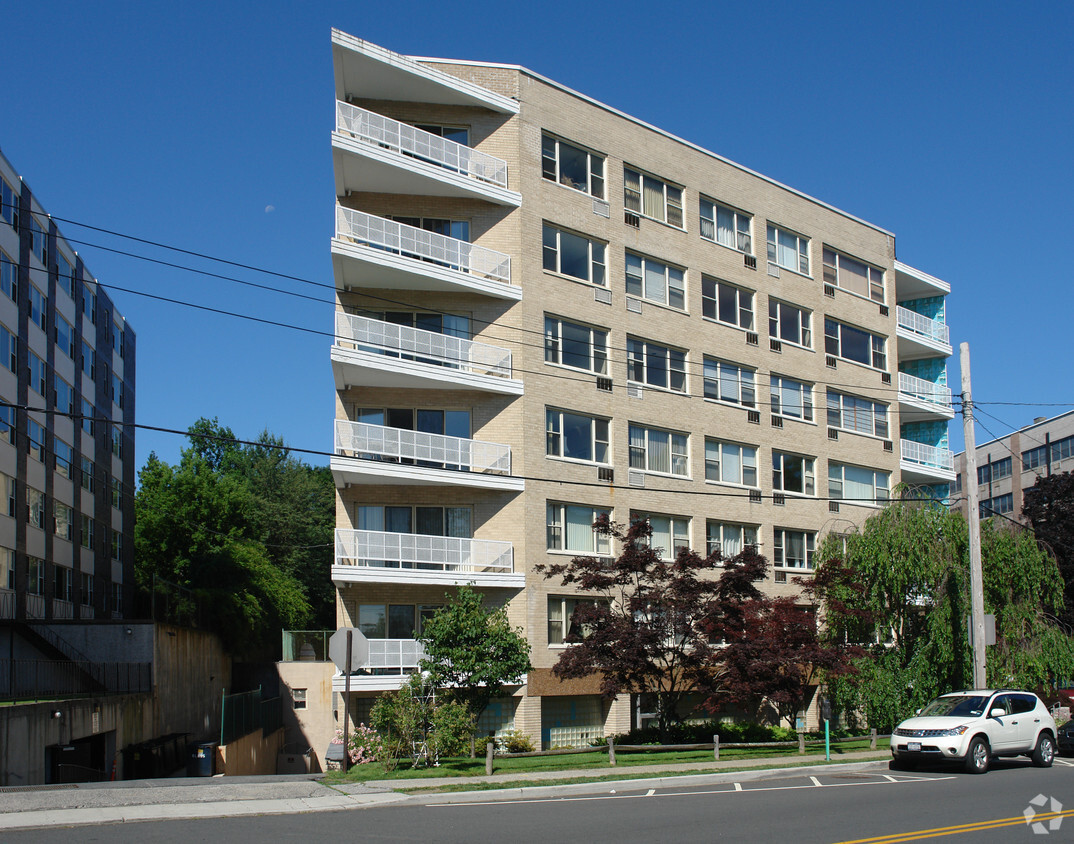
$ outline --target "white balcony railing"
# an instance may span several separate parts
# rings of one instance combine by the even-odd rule
[[[53,618],[60,619],[74,619],[74,604],[70,601],[54,598],[53,601]]]
[[[26,616],[29,618],[42,619],[45,617],[45,597],[41,595],[26,593],[24,597],[25,601]]]
[[[337,131],[349,134],[361,141],[436,165],[471,178],[506,188],[508,183],[507,163],[503,160],[412,126],[341,101],[337,101]]]
[[[901,306],[897,306],[897,323],[899,327],[932,341],[944,344],[950,345],[948,326],[944,323],[930,318]]]
[[[932,382],[900,371],[898,375],[899,381],[899,393],[916,400],[936,405],[946,410],[951,407],[951,391],[948,386]]]
[[[335,535],[335,564],[363,567],[400,568],[423,571],[502,575],[513,573],[513,545],[509,542],[375,531],[337,529]]]
[[[361,667],[367,670],[378,670],[381,674],[393,669],[400,673],[417,668],[421,659],[425,656],[424,645],[419,641],[408,639],[368,639],[368,661]]]
[[[511,259],[509,255],[461,240],[341,206],[336,207],[336,237],[383,250],[505,283],[511,283]]]
[[[4,588],[0,588],[0,619],[10,620],[15,618],[16,614],[16,593],[12,590]]]
[[[947,448],[937,447],[904,439],[900,441],[901,457],[903,461],[941,470],[954,471],[953,453]]]
[[[437,366],[446,367],[476,374],[510,378],[512,373],[512,358],[510,350],[461,338],[345,313],[336,312],[336,345],[353,345],[362,350]]]
[[[91,605],[84,604],[80,606],[79,613],[79,618],[85,620],[90,620],[95,618],[95,608]]]
[[[415,461],[420,465],[479,473],[509,474],[511,463],[510,446],[437,434],[341,420],[335,420],[335,450],[337,454],[366,458]]]

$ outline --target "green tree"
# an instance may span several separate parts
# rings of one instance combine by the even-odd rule
[[[199,621],[219,631],[234,654],[247,658],[272,658],[281,628],[307,626],[317,610],[325,615],[319,623],[332,623],[324,590],[330,587],[331,541],[334,512],[333,486],[328,471],[306,466],[293,458],[266,432],[254,447],[237,443],[230,429],[203,418],[190,427],[191,444],[174,467],[151,454],[139,474],[139,488],[136,498],[136,577],[143,590],[152,590],[155,576],[184,588],[197,608]]]
[[[1064,472],[1048,476],[1039,476],[1033,486],[1024,495],[1023,513],[1038,538],[1055,556],[1064,585],[1064,603],[1059,616],[1068,632],[1074,631],[1074,473]]]
[[[967,622],[970,613],[968,527],[961,513],[939,506],[906,501],[893,503],[868,519],[862,529],[844,537],[829,534],[819,549],[814,591],[824,610],[825,635],[831,641],[855,641],[869,650],[857,663],[853,680],[834,678],[829,687],[837,707],[852,717],[862,712],[871,726],[884,730],[940,693],[973,685]],[[993,519],[982,522],[981,535],[985,612],[995,614],[997,644],[987,650],[987,682],[994,685],[1053,686],[1057,678],[1074,676],[1074,649],[1070,638],[1052,622],[1050,614],[1061,599],[1062,583],[1055,565],[1030,534]]]
[[[505,607],[491,608],[484,605],[480,594],[465,584],[430,618],[424,622],[420,639],[426,651],[420,665],[421,671],[428,671],[438,686],[449,689],[456,698],[467,707],[474,722],[493,699],[501,695],[505,686],[519,684],[530,669],[529,644],[521,629],[511,628]]]
[[[387,770],[393,770],[401,758],[410,757],[415,764],[435,764],[441,756],[459,755],[472,734],[473,718],[467,706],[461,702],[437,693],[437,685],[431,677],[413,673],[400,690],[377,697],[370,714],[370,723],[383,738],[383,762]]]

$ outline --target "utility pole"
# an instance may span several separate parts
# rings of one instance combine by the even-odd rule
[[[971,609],[971,634],[973,650],[973,684],[976,689],[986,688],[986,653],[983,598],[983,583],[980,536],[980,521],[974,425],[974,414],[971,383],[969,346],[965,342],[960,344],[960,361],[962,392],[962,409],[965,445],[965,475],[963,479],[963,488],[967,497],[967,514],[969,529]]]

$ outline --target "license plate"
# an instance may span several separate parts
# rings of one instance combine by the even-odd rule
[[[921,749],[921,742],[908,742],[907,746],[907,750],[911,752],[919,752]]]

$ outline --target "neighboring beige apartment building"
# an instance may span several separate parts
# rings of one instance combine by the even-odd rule
[[[523,730],[545,747],[578,744],[647,720],[653,707],[643,698],[602,701],[593,682],[560,683],[550,671],[562,651],[577,593],[542,577],[533,568],[580,554],[615,554],[593,537],[592,518],[603,511],[619,522],[647,516],[659,547],[736,550],[755,542],[772,564],[767,589],[774,595],[795,595],[793,576],[809,573],[822,535],[860,524],[901,483],[944,500],[954,476],[946,429],[952,414],[944,360],[951,354],[943,304],[950,285],[896,260],[893,234],[517,66],[406,57],[333,30],[337,125],[331,139],[336,187],[336,232],[330,244],[338,298],[332,362],[336,391],[334,475],[338,491],[335,565],[338,623],[362,630],[370,646],[365,668],[352,678],[354,721],[364,721],[376,695],[399,687],[422,654],[416,637],[424,619],[460,584],[472,583],[527,633],[534,669],[510,697],[494,703],[482,718],[482,731]],[[339,724],[344,677],[335,676],[332,709]]]
[[[981,518],[997,515],[1021,521],[1025,491],[1033,487],[1038,477],[1048,477],[1058,473],[1074,471],[1074,410],[1051,418],[1037,417],[1033,423],[1007,435],[976,446],[979,510]],[[963,514],[967,513],[967,503],[963,493],[966,475],[966,452],[960,452],[955,459],[957,474],[954,491]]]

